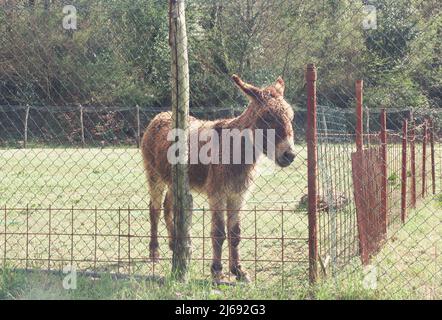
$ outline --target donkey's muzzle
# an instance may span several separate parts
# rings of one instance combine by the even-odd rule
[[[291,151],[285,151],[282,156],[277,160],[277,164],[282,167],[286,167],[290,165],[294,160],[295,158],[295,154]]]

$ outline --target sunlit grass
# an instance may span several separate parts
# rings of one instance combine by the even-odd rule
[[[210,214],[205,197],[196,195],[193,233],[203,239],[193,241],[195,259],[188,284],[177,283],[169,279],[170,257],[166,239],[162,237],[160,245],[164,260],[157,264],[147,263],[149,226],[147,207],[149,199],[139,150],[133,149],[52,149],[1,150],[0,193],[0,204],[7,207],[7,220],[0,214],[1,225],[6,224],[10,231],[20,233],[30,228],[33,232],[44,233],[48,230],[48,211],[39,211],[34,208],[52,208],[52,232],[59,233],[69,231],[72,212],[58,208],[99,208],[97,223],[98,233],[110,235],[99,237],[98,252],[103,261],[96,266],[105,275],[98,280],[80,275],[77,290],[69,291],[62,288],[62,276],[36,272],[13,271],[15,267],[23,268],[25,264],[10,264],[1,271],[0,297],[5,299],[36,298],[51,298],[74,299],[80,298],[141,299],[250,299],[254,298],[271,299],[408,299],[412,298],[429,299],[440,298],[442,285],[440,244],[442,234],[440,217],[442,199],[440,195],[424,203],[414,212],[410,212],[410,218],[406,225],[390,235],[391,239],[373,262],[378,271],[377,290],[368,289],[363,286],[364,273],[357,259],[335,278],[329,278],[313,287],[308,286],[307,264],[286,261],[307,259],[307,242],[288,238],[307,239],[307,219],[305,207],[298,207],[300,198],[307,192],[305,146],[298,146],[298,156],[294,165],[285,169],[261,167],[254,188],[250,193],[242,220],[244,238],[241,244],[242,257],[256,282],[249,286],[213,287],[210,281],[211,244],[210,239]],[[59,270],[71,257],[70,237],[31,237],[28,248],[32,258],[42,259],[41,263],[31,262],[29,268]],[[115,266],[110,267],[106,260],[117,260],[116,249],[121,247],[120,258],[127,258],[128,241],[118,242],[118,234],[129,230],[118,230],[118,221],[125,223],[130,216],[132,232],[143,236],[131,242],[132,273],[149,276],[153,271],[164,278],[162,282],[132,278],[116,280],[108,273],[119,271]],[[75,212],[74,227],[76,232],[93,233],[96,214],[94,210]],[[25,258],[26,238],[20,235],[8,237],[7,259]],[[77,259],[86,259],[91,257],[94,238],[75,238],[74,254]],[[48,240],[52,240],[51,257],[61,259],[60,263],[48,263]],[[92,263],[79,264],[80,269],[92,268]],[[128,271],[127,263],[121,263],[120,272]],[[283,230],[286,239],[283,244],[279,238]],[[226,268],[228,256],[227,249],[224,254]],[[165,235],[164,222],[159,233]],[[280,263],[283,251],[285,264]],[[255,233],[262,238],[255,240]],[[284,230],[280,226],[284,220]]]

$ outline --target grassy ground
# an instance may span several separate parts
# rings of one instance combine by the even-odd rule
[[[0,298],[76,298],[187,299],[191,298],[214,299],[257,298],[269,299],[340,298],[441,298],[440,244],[441,228],[440,208],[435,201],[430,201],[417,210],[405,227],[400,229],[377,257],[375,264],[380,275],[377,290],[363,289],[363,273],[357,260],[343,273],[343,279],[328,280],[312,288],[307,284],[307,220],[305,207],[298,208],[298,202],[306,192],[306,160],[305,147],[299,145],[297,159],[291,167],[284,169],[262,167],[242,218],[243,224],[243,239],[241,249],[244,264],[251,272],[257,285],[213,288],[209,282],[210,248],[210,215],[205,197],[195,195],[195,210],[192,234],[198,236],[193,242],[195,259],[189,284],[178,284],[165,278],[162,282],[136,279],[114,280],[110,275],[100,279],[79,276],[77,290],[68,291],[62,288],[62,276],[39,273],[27,273],[13,270],[18,267],[61,269],[74,258],[79,269],[96,269],[103,272],[132,272],[137,274],[167,276],[170,269],[170,256],[163,222],[159,232],[163,237],[160,244],[164,259],[158,264],[148,263],[148,196],[139,151],[135,149],[56,149],[0,150],[0,204],[6,208],[0,216],[0,226],[13,233],[1,238],[0,249],[9,262],[7,268],[1,270]],[[338,219],[338,224],[346,230],[355,222],[346,218],[353,213],[343,211]],[[333,162],[344,167],[348,179],[348,152],[335,154],[346,159]],[[121,234],[138,235],[129,240]],[[339,221],[350,221],[348,225],[341,225]],[[325,226],[329,219],[323,216]],[[72,229],[78,235],[71,237]],[[223,257],[228,260],[227,249]],[[30,232],[28,239],[24,234]]]
[[[128,273],[164,275],[169,274],[171,254],[168,247],[165,225],[162,218],[160,226],[160,248],[163,259],[157,265],[148,261],[149,226],[148,209],[149,198],[139,150],[133,149],[51,149],[6,150],[0,151],[0,182],[0,204],[5,208],[0,215],[0,225],[5,226],[8,234],[5,240],[0,236],[0,252],[5,252],[6,260],[16,267],[60,269],[74,259],[78,269]],[[298,156],[293,166],[283,169],[269,166],[269,162],[261,164],[254,187],[247,200],[247,206],[242,213],[242,238],[241,251],[243,264],[257,281],[267,281],[274,285],[280,285],[282,281],[300,279],[305,282],[307,270],[307,218],[305,206],[298,210],[298,202],[306,192],[305,148],[299,145]],[[194,268],[198,280],[208,281],[211,259],[210,216],[206,199],[201,195],[194,195],[195,210],[192,224]],[[227,265],[228,251],[225,245],[224,260]]]
[[[192,280],[187,284],[178,283],[166,278],[155,280],[132,278],[116,280],[107,274],[98,279],[79,275],[76,290],[67,290],[63,288],[63,275],[54,275],[38,272],[13,271],[7,268],[0,271],[0,299],[7,299],[442,299],[442,257],[441,251],[442,226],[441,222],[442,196],[424,202],[411,216],[408,222],[396,232],[390,234],[390,239],[379,254],[374,259],[371,265],[375,268],[374,287],[367,280],[367,272],[362,269],[357,259],[335,277],[330,277],[311,287],[304,282],[289,278],[282,288],[280,283],[262,282],[246,285],[213,287],[207,280]],[[190,279],[195,279],[194,272]]]
[[[120,207],[147,208],[149,201],[146,181],[143,170],[141,154],[138,149],[46,149],[14,149],[0,150],[0,179],[2,183],[0,187],[0,203],[9,207],[24,207],[29,204],[35,207],[46,207],[62,208],[74,206],[80,208],[88,208],[96,206],[100,208],[116,208]],[[273,207],[277,204],[292,205],[307,191],[306,168],[306,150],[304,146],[298,146],[298,156],[293,165],[284,169],[273,167],[267,169],[268,162],[263,165],[258,173],[260,176],[254,184],[254,189],[248,200],[249,207],[259,204],[260,206]],[[207,207],[206,198],[197,195],[194,200],[195,207],[200,208]]]

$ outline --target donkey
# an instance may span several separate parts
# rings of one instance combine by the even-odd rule
[[[222,246],[226,239],[225,222],[225,212],[227,212],[227,237],[229,248],[229,262],[230,272],[235,275],[237,281],[251,282],[250,276],[240,263],[239,245],[241,237],[240,218],[240,212],[244,204],[246,194],[252,184],[256,165],[259,155],[254,153],[252,161],[248,163],[244,161],[246,150],[241,148],[241,164],[230,164],[214,163],[204,164],[200,163],[194,164],[190,163],[188,171],[190,188],[207,196],[211,213],[211,235],[213,251],[211,270],[213,281],[218,284],[224,281],[225,277],[222,271]],[[234,129],[254,131],[261,128],[265,137],[267,129],[273,129],[275,138],[272,157],[278,166],[283,167],[289,166],[295,158],[294,147],[294,134],[292,125],[294,114],[292,107],[284,100],[285,83],[280,76],[274,84],[264,88],[259,88],[242,81],[237,75],[233,75],[232,79],[249,100],[249,105],[241,115],[235,118],[210,121],[202,121],[190,116],[189,133],[191,137],[205,129],[211,129],[220,135],[218,139],[222,140],[221,131],[225,129]],[[150,243],[150,259],[157,262],[159,258],[159,247],[157,235],[160,213],[164,192],[167,188],[164,201],[164,216],[168,233],[170,250],[173,250],[174,227],[173,222],[173,203],[171,165],[167,157],[168,149],[173,142],[167,140],[167,136],[172,127],[172,116],[170,112],[163,112],[154,117],[148,126],[143,136],[141,148],[150,192],[150,202],[149,206],[151,230]],[[261,153],[269,157],[268,152],[269,148],[264,137]]]

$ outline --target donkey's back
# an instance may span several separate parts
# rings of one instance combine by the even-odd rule
[[[141,145],[144,164],[149,184],[150,190],[158,184],[164,184],[169,185],[173,182],[171,173],[172,167],[168,157],[168,151],[174,141],[168,141],[167,137],[172,127],[172,112],[162,112],[153,118],[146,130],[143,136]],[[202,192],[208,176],[209,166],[198,164],[189,165],[189,182],[192,189],[198,189]],[[197,134],[202,128],[209,127],[213,124],[211,121],[203,121],[189,116],[190,130],[191,135]]]

